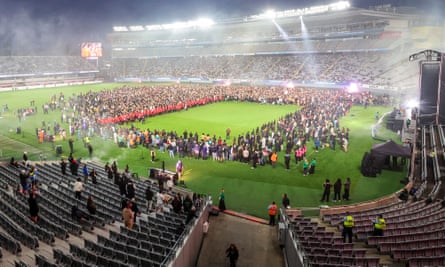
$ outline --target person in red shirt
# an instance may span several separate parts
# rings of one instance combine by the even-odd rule
[[[274,226],[275,224],[275,218],[277,214],[278,210],[278,208],[274,201],[273,201],[271,205],[268,206],[269,221],[269,225]]]

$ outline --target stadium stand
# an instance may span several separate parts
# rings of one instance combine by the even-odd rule
[[[17,187],[17,175],[24,166],[0,166],[1,185],[0,194],[2,200],[0,206],[0,226],[12,235],[0,232],[0,245],[8,251],[14,254],[20,253],[22,244],[32,249],[36,249],[39,245],[39,240],[48,244],[54,244],[56,237],[68,242],[69,250],[65,250],[62,245],[52,250],[54,260],[35,253],[36,266],[50,266],[54,264],[66,266],[87,266],[93,264],[99,266],[164,266],[169,262],[174,261],[174,256],[184,243],[184,237],[190,230],[195,220],[186,225],[183,233],[177,230],[181,224],[185,224],[186,215],[170,212],[167,205],[162,214],[148,214],[144,211],[138,220],[135,229],[131,230],[119,225],[115,221],[121,221],[121,211],[120,206],[121,196],[117,187],[107,177],[102,164],[90,163],[98,169],[99,176],[98,183],[93,186],[85,185],[85,193],[94,195],[97,207],[97,215],[85,215],[86,220],[77,221],[70,212],[73,202],[82,210],[82,203],[86,202],[86,196],[80,201],[74,198],[70,183],[76,179],[71,175],[59,176],[60,168],[59,164],[49,162],[45,164],[38,164],[40,181],[44,181],[39,187],[39,194],[40,212],[38,224],[34,224],[26,215],[28,208],[26,204],[26,197],[19,193],[10,190]],[[144,191],[147,186],[151,186],[152,190],[158,191],[157,186],[148,181],[134,180],[137,185],[136,199],[141,209],[146,206]],[[109,237],[97,235],[97,242],[84,237],[84,230],[94,235],[95,227],[101,228],[103,232],[108,233]],[[70,234],[77,236],[83,240],[83,244],[71,243]],[[197,215],[205,215],[206,205],[199,207]],[[33,266],[22,261],[15,261],[15,265],[26,266]],[[180,191],[190,194],[190,192]],[[117,228],[112,227],[117,224]]]

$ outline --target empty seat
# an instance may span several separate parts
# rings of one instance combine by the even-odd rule
[[[132,255],[128,255],[128,259],[127,262],[128,266],[137,267],[139,266],[139,258],[136,256]]]
[[[148,259],[144,258],[140,258],[140,267],[152,267],[154,266],[152,261]]]

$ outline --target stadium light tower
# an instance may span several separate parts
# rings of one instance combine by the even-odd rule
[[[265,17],[266,17],[270,19],[275,19],[276,17],[276,12],[274,10],[271,9],[267,10],[265,13],[264,11]]]

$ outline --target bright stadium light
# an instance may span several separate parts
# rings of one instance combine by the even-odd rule
[[[130,26],[128,27],[130,31],[144,31],[145,29],[145,27],[141,25],[132,25],[134,26]]]
[[[162,25],[147,25],[146,24],[145,29],[149,31],[156,30],[160,30],[162,29]]]
[[[329,5],[329,10],[333,11],[337,11],[346,9],[350,7],[350,3],[347,1],[339,1],[341,2],[334,3]]]
[[[123,32],[128,31],[128,28],[125,26],[114,26],[113,29],[113,31],[118,32]]]
[[[200,27],[201,28],[209,28],[215,24],[216,23],[212,20],[207,18],[202,18],[195,21],[196,26]]]
[[[414,108],[419,107],[419,101],[414,99],[410,99],[412,100],[409,100],[406,104],[409,109],[410,109]]]
[[[347,88],[348,93],[355,93],[359,91],[358,84],[354,82],[351,82]]]
[[[265,17],[267,18],[274,19],[276,16],[276,12],[273,10],[267,10],[264,14]]]
[[[277,11],[269,10],[263,13],[257,15],[253,15],[248,18],[253,20],[260,19],[275,19],[308,15],[321,14],[326,12],[344,10],[350,7],[350,3],[347,1],[341,1],[327,5],[314,6],[298,9],[294,9],[281,11]]]

